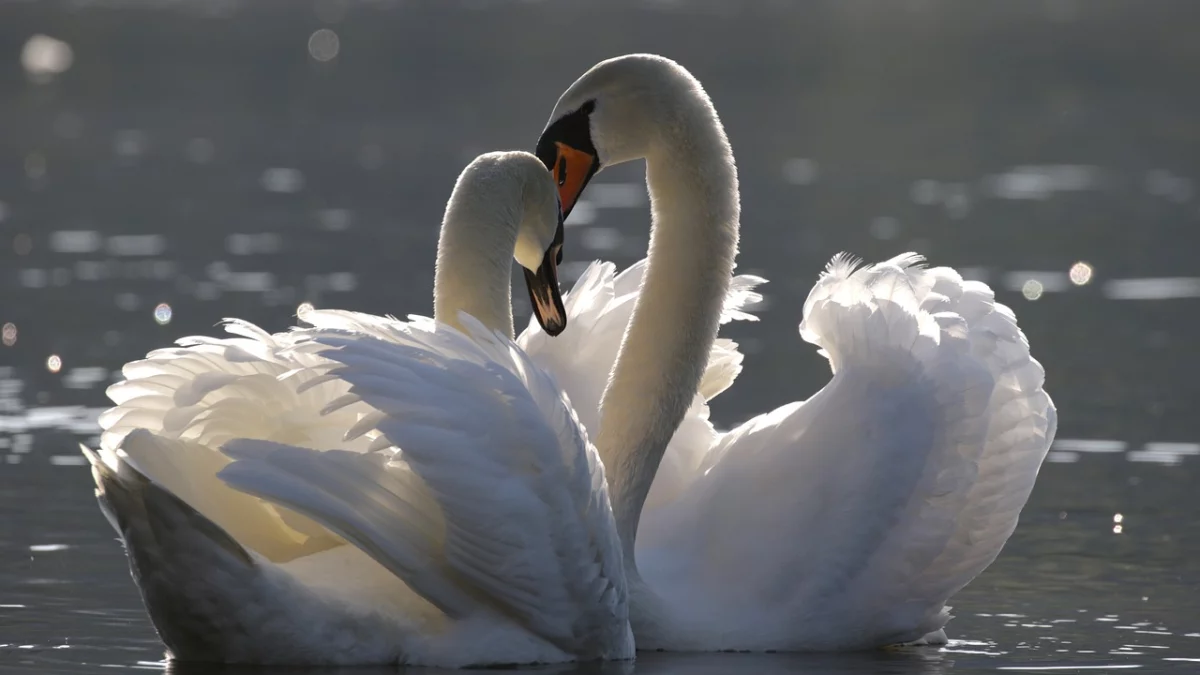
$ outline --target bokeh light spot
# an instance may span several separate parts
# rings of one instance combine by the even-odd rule
[[[0,331],[0,342],[7,347],[11,347],[16,343],[18,335],[17,326],[10,322],[9,323],[5,323]]]
[[[1092,280],[1094,269],[1089,263],[1082,261],[1078,261],[1070,267],[1068,275],[1072,283],[1078,286],[1082,286],[1087,284]]]
[[[336,32],[326,28],[315,31],[310,37],[308,43],[308,50],[312,58],[318,61],[327,62],[336,58],[340,50],[340,39]]]
[[[47,170],[47,161],[45,155],[38,151],[34,151],[27,154],[25,158],[24,165],[25,172],[28,178],[35,180],[39,180],[45,177]]]
[[[63,364],[60,356],[54,354],[47,358],[46,363],[46,367],[49,372],[54,373],[60,372]]]
[[[160,325],[165,325],[170,323],[173,315],[173,311],[170,305],[166,303],[160,303],[155,308],[153,313],[155,321]]]
[[[1022,286],[1021,291],[1026,300],[1035,301],[1041,298],[1044,292],[1044,286],[1039,280],[1031,279],[1025,282]]]
[[[54,76],[64,72],[70,68],[73,62],[74,55],[71,46],[65,42],[42,34],[35,34],[27,40],[22,49],[20,59],[22,66],[28,75],[36,82],[47,82]]]

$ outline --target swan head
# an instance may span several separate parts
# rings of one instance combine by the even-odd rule
[[[598,171],[607,166],[649,157],[664,147],[662,140],[688,112],[687,101],[697,101],[711,107],[699,83],[686,69],[666,57],[648,54],[631,54],[602,61],[583,74],[560,97],[536,146],[536,155],[553,175],[565,217],[571,212],[580,194]]]
[[[480,253],[471,257],[485,266],[503,264],[509,252],[522,268],[535,316],[545,332],[554,337],[566,328],[566,314],[557,278],[557,266],[562,261],[563,217],[552,177],[537,157],[526,151],[487,152],[473,160],[460,174],[446,211],[442,240],[439,244],[439,260],[453,248],[463,247]],[[446,234],[451,230],[459,234],[452,236]]]
[[[512,152],[506,157],[523,179],[522,200],[522,216],[519,222],[513,256],[523,270],[533,312],[543,330],[550,336],[556,336],[566,329],[566,314],[557,278],[557,267],[563,260],[564,215],[559,202],[558,193],[552,177],[535,156],[525,152]]]

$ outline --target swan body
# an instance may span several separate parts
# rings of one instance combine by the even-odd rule
[[[982,283],[967,282],[949,268],[925,269],[913,253],[861,269],[846,257],[836,257],[804,303],[801,336],[828,357],[834,376],[813,396],[761,415],[699,447],[671,444],[675,427],[702,386],[702,369],[715,339],[738,240],[739,196],[732,152],[711,102],[695,77],[667,58],[632,54],[602,62],[580,77],[560,98],[538,143],[537,155],[554,174],[564,208],[568,212],[593,175],[607,165],[645,157],[652,210],[651,248],[642,289],[601,401],[601,418],[592,438],[604,463],[630,591],[630,617],[639,650],[836,650],[915,642],[945,642],[946,600],[987,567],[1011,535],[1056,430],[1056,410],[1043,388],[1044,375],[1014,317]],[[658,501],[649,500],[660,477],[671,482]]]
[[[132,572],[154,623],[174,659],[302,665],[387,663],[455,666],[632,657],[633,643],[627,619],[627,591],[601,465],[565,394],[511,340],[511,308],[507,291],[511,255],[541,276],[561,237],[561,220],[549,175],[535,158],[522,152],[481,156],[464,171],[447,208],[434,321],[415,317],[406,322],[349,312],[311,311],[300,317],[312,327],[274,335],[238,320],[226,322],[231,339],[188,338],[124,367],[125,380],[108,389],[116,406],[103,414],[101,448],[82,450],[91,462],[101,508],[126,545]],[[448,317],[454,303],[471,301],[449,284],[455,265],[493,296]],[[562,306],[555,285],[543,312]]]
[[[1042,387],[1044,376],[1010,310],[997,302],[985,284],[964,281],[950,268],[923,269],[918,256],[909,254],[861,269],[847,257],[835,258],[806,301],[800,335],[823,350],[834,372],[831,381],[813,396],[759,416],[727,432],[709,449],[675,504],[646,516],[638,544],[640,570],[672,622],[634,624],[639,646],[674,649],[805,650],[849,649],[919,641],[944,642],[948,599],[992,563],[1013,531],[1056,429],[1056,411]]]

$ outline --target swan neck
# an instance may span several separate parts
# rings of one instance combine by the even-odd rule
[[[718,329],[723,303],[729,289],[737,247],[740,210],[736,168],[729,143],[712,105],[701,91],[681,109],[671,111],[671,124],[664,124],[646,157],[648,187],[651,199],[652,227],[645,278],[601,404],[602,419],[596,445],[607,471],[612,506],[627,565],[635,580],[634,545],[641,511],[667,446],[694,399]]]
[[[456,193],[447,208],[440,234],[434,279],[434,318],[436,322],[448,324],[463,330],[458,314],[464,311],[493,331],[501,331],[511,339],[514,335],[511,292],[511,264],[520,218],[520,210],[500,209],[484,200]]]

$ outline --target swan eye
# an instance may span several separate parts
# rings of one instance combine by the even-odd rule
[[[556,173],[557,175],[557,182],[560,187],[564,185],[567,179],[567,166],[566,157],[560,156],[558,160],[558,164]]]

